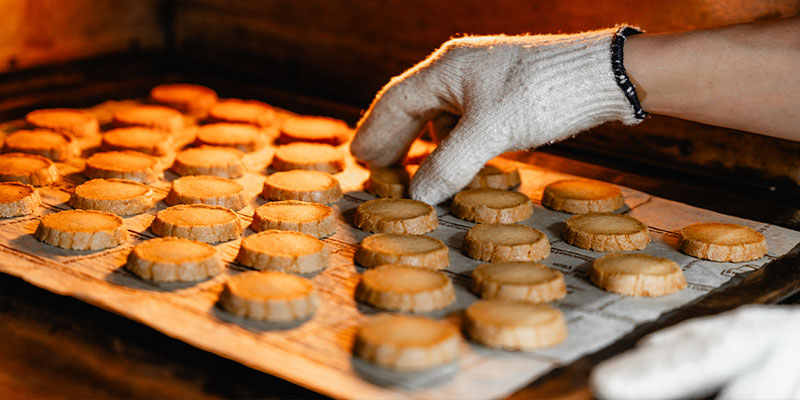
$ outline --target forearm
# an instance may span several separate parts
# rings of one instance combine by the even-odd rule
[[[642,106],[648,112],[800,141],[800,43],[800,17],[739,25],[710,30],[663,34],[631,36],[624,47],[625,66],[629,76],[634,83]]]

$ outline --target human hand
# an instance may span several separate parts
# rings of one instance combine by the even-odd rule
[[[701,398],[721,389],[718,399],[781,399],[800,398],[800,308],[789,306],[746,306],[717,316],[693,319],[647,336],[632,350],[601,363],[594,369],[590,380],[594,395],[599,398],[616,399],[654,399]]]
[[[460,119],[452,132],[423,163],[412,180],[409,192],[413,198],[433,204],[443,201],[465,186],[487,161],[503,152],[526,149],[557,141],[599,124],[614,120],[629,124],[638,123],[646,115],[638,105],[633,88],[622,67],[622,48],[625,36],[639,32],[630,28],[615,28],[572,35],[478,36],[450,40],[428,58],[392,80],[380,92],[359,124],[351,148],[352,155],[374,166],[384,166],[400,162],[425,123],[443,113],[459,115]]]

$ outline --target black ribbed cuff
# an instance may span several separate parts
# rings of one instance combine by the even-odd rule
[[[612,69],[618,85],[632,106],[634,113],[634,117],[641,120],[645,118],[648,114],[642,108],[637,95],[633,84],[628,77],[624,65],[623,49],[627,37],[633,35],[642,33],[642,30],[627,26],[622,26],[617,31],[612,41],[611,48],[611,59]]]

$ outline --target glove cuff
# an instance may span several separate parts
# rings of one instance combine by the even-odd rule
[[[648,115],[642,108],[636,93],[635,87],[628,77],[625,68],[623,51],[625,42],[627,37],[642,33],[644,32],[634,27],[626,26],[620,26],[617,31],[611,45],[611,66],[618,85],[633,108],[634,117],[639,120],[643,119]]]

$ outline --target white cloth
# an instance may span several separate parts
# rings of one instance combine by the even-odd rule
[[[612,68],[611,45],[618,28],[568,35],[484,36],[467,37],[450,40],[428,58],[391,81],[380,92],[360,122],[351,149],[354,156],[376,167],[400,162],[425,123],[444,111],[461,116],[454,130],[423,163],[411,182],[410,193],[413,198],[434,204],[445,200],[464,187],[487,161],[505,151],[528,149],[560,140],[607,121],[620,121],[625,124],[638,123],[633,107],[619,86]]]

